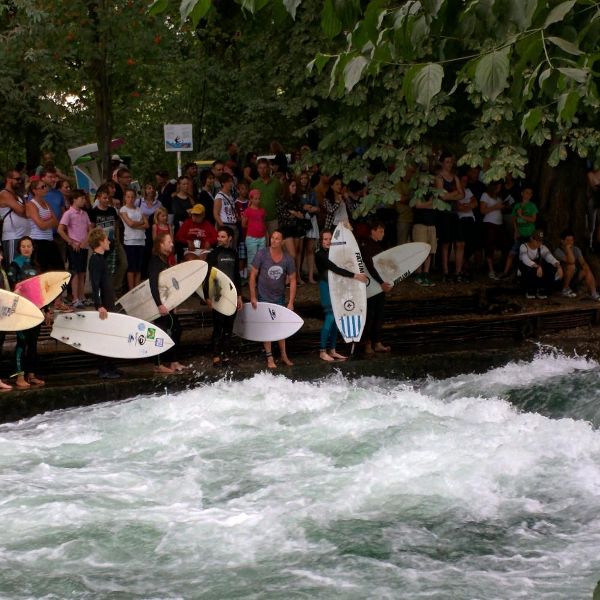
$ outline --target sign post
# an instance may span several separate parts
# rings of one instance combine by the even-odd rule
[[[181,151],[193,151],[193,129],[192,124],[164,124],[164,139],[166,152],[177,152],[177,167],[178,177],[182,175],[182,168]]]

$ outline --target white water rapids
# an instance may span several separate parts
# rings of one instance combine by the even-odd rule
[[[443,599],[590,598],[600,574],[600,432],[579,416],[572,386],[579,381],[578,394],[593,394],[600,369],[594,361],[543,353],[531,361],[511,364],[483,373],[414,382],[369,378],[348,380],[338,375],[316,383],[293,382],[281,375],[260,374],[241,382],[222,381],[173,395],[141,397],[129,401],[47,414],[23,422],[0,426],[0,598],[438,598]],[[552,416],[518,409],[519,397],[534,389],[540,398],[552,397],[565,413]]]

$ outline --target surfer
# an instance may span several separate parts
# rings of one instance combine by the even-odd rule
[[[89,275],[92,292],[92,299],[95,309],[99,312],[100,320],[108,319],[108,312],[115,312],[115,294],[105,255],[110,249],[110,241],[105,230],[99,226],[90,231],[87,240],[88,246],[92,252],[89,262]],[[116,369],[112,360],[105,357],[98,357],[98,377],[105,379],[118,379],[122,373]]]
[[[269,302],[285,306],[285,299],[286,277],[289,277],[290,290],[287,308],[293,311],[297,285],[295,264],[292,258],[284,252],[282,247],[283,235],[281,231],[275,229],[270,237],[270,247],[259,250],[254,259],[250,273],[249,288],[252,307],[256,310],[258,301]],[[268,368],[273,369],[277,367],[273,358],[271,342],[263,342]],[[294,365],[287,356],[285,340],[278,340],[278,344],[282,362],[289,366]]]
[[[376,221],[371,224],[369,237],[361,244],[361,254],[367,270],[380,285],[383,291],[367,299],[367,316],[364,333],[365,345],[365,353],[369,356],[374,354],[374,352],[389,352],[391,347],[384,345],[381,341],[381,333],[384,320],[385,294],[393,288],[392,284],[383,281],[373,263],[373,258],[382,251],[381,242],[385,233],[385,227],[382,222]]]
[[[240,294],[241,282],[238,253],[231,245],[233,238],[233,232],[229,226],[220,226],[217,231],[217,245],[207,258],[209,269],[204,282],[204,295],[207,300],[207,305],[212,309],[213,331],[212,335],[213,367],[225,365],[229,360],[228,355],[230,351],[230,341],[236,314],[228,315],[221,314],[213,308],[208,289],[211,271],[213,267],[221,271],[233,281],[237,292],[237,306],[238,312],[242,307],[242,298]]]
[[[177,349],[181,336],[181,329],[177,315],[169,310],[161,301],[158,282],[160,273],[169,267],[169,257],[173,250],[173,239],[169,233],[160,233],[154,241],[153,254],[149,263],[149,281],[151,293],[161,315],[155,322],[158,327],[167,332],[175,344],[162,355],[165,363],[161,364],[160,354],[157,358],[156,373],[171,374],[183,371],[186,367],[177,361]]]
[[[35,375],[38,365],[37,343],[41,330],[41,323],[35,327],[16,332],[17,337],[15,354],[16,364],[16,373],[12,376],[16,378],[16,387],[21,388],[27,388],[33,385],[45,385],[44,381]],[[25,235],[19,242],[17,249],[18,254],[10,265],[8,273],[9,280],[14,289],[16,284],[39,274],[41,270],[34,255],[34,243],[31,237]],[[51,325],[51,315],[45,306],[43,310],[46,317],[46,324]]]
[[[324,311],[324,320],[320,335],[320,344],[319,355],[321,359],[327,362],[331,362],[335,360],[345,360],[348,358],[336,352],[337,330],[331,300],[328,281],[328,273],[330,270],[341,276],[356,279],[364,283],[368,283],[368,278],[365,274],[359,273],[353,273],[345,269],[339,267],[329,260],[329,249],[331,245],[332,233],[330,230],[323,230],[320,235],[320,249],[315,255],[316,266],[318,271],[319,284],[321,304]]]

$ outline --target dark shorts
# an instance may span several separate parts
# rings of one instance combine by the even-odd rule
[[[139,246],[129,245],[125,245],[124,248],[126,253],[128,265],[127,270],[129,272],[136,272],[138,273],[142,271],[143,260],[144,256],[145,246],[143,245]]]
[[[69,246],[67,249],[67,253],[69,268],[70,272],[76,274],[80,273],[84,273],[87,271],[88,249],[81,249],[76,251]]]
[[[37,260],[39,264],[41,272],[54,271],[64,271],[65,265],[60,254],[58,247],[53,240],[34,240],[34,246]]]
[[[439,241],[442,243],[451,243],[457,241],[464,241],[464,237],[458,215],[455,213],[447,211],[438,211],[436,218],[436,227]]]

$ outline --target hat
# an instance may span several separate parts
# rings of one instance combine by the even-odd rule
[[[113,154],[111,157],[111,161],[116,161],[123,162],[121,157],[117,154]]]
[[[537,230],[531,235],[531,239],[533,239],[539,241],[543,241],[544,237],[544,235],[543,231],[539,230]]]
[[[249,198],[252,199],[257,198],[255,197],[260,197],[261,192],[257,189],[252,189],[249,193]]]
[[[205,207],[201,204],[196,204],[190,209],[190,214],[195,215],[199,215],[204,216],[205,214]]]

